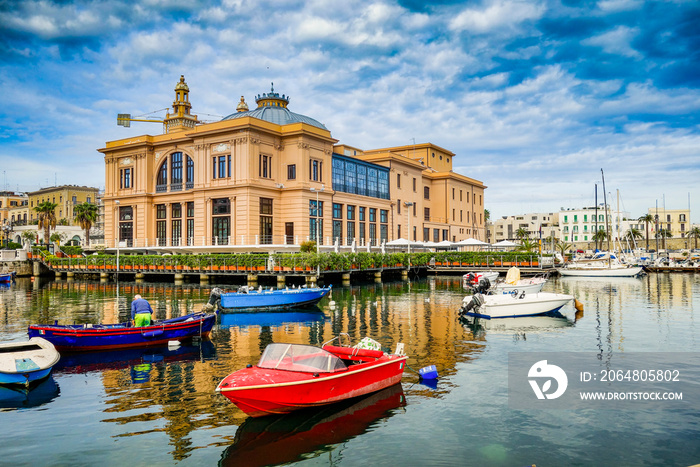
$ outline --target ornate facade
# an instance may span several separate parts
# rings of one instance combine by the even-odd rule
[[[189,89],[182,76],[175,89],[176,95],[172,111],[164,120],[164,135],[147,135],[108,142],[100,151],[105,157],[105,245],[113,248],[118,238],[122,247],[138,249],[185,251],[240,251],[252,247],[296,249],[301,242],[319,237],[324,246],[376,246],[393,239],[409,237],[413,240],[457,241],[470,237],[484,239],[483,199],[485,187],[482,182],[451,172],[453,153],[431,144],[365,151],[338,144],[326,127],[312,118],[288,110],[289,98],[274,91],[256,96],[257,109],[250,110],[242,97],[235,113],[218,122],[202,124],[190,112]]]

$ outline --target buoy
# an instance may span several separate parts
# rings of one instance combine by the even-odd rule
[[[181,345],[179,341],[175,340],[170,340],[172,341],[168,341],[168,347],[177,347]]]
[[[332,300],[329,302],[330,307],[331,306],[335,306],[336,304],[336,302]]]
[[[424,367],[419,370],[419,375],[421,379],[426,380],[430,380],[437,379],[438,377],[438,373],[435,365],[430,365],[425,367]]]
[[[582,303],[576,299],[574,299],[575,305],[576,310],[579,311],[583,311],[584,309],[584,307]]]

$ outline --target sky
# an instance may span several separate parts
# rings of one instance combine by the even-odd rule
[[[143,134],[161,134],[162,124],[134,122],[130,129],[116,126],[117,113],[162,119],[174,99],[174,88],[183,74],[189,87],[193,114],[211,122],[233,113],[242,95],[253,109],[256,95],[274,90],[291,97],[289,109],[322,122],[340,142],[363,150],[431,142],[454,153],[453,170],[486,184],[485,205],[494,220],[502,216],[592,206],[597,183],[599,203],[603,200],[602,174],[608,196],[633,218],[646,214],[648,208],[691,209],[691,222],[700,220],[700,1],[654,1],[616,0],[587,1],[489,0],[478,1],[236,0],[14,1],[0,0],[0,185],[9,191],[32,191],[49,186],[71,184],[104,187],[104,159],[98,151],[106,142]]]

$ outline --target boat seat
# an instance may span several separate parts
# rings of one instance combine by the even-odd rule
[[[344,360],[357,361],[363,362],[368,361],[373,361],[383,356],[384,352],[380,350],[360,349],[352,347],[344,347],[328,345],[324,345],[323,349],[336,355]]]

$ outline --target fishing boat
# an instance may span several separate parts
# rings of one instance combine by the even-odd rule
[[[463,282],[463,287],[468,288],[473,287],[479,284],[482,280],[487,279],[491,285],[496,282],[499,276],[499,272],[495,271],[486,271],[482,272],[471,272],[464,274],[462,278]]]
[[[621,262],[614,253],[604,252],[602,251],[595,254],[592,258],[575,261],[558,270],[562,276],[606,277],[634,277],[642,273],[643,269],[641,266],[633,266]]]
[[[548,315],[557,316],[557,312],[565,305],[575,299],[572,295],[542,292],[530,294],[523,293],[518,294],[484,295],[479,293],[464,298],[460,312],[460,316],[468,316],[488,319],[509,318]]]
[[[316,304],[330,292],[332,286],[324,287],[271,289],[257,288],[242,286],[235,292],[222,292],[217,288],[212,290],[209,303],[219,302],[219,307],[223,312],[232,311],[267,311],[311,306]]]
[[[329,345],[325,344],[321,347],[298,344],[272,343],[267,346],[257,365],[250,365],[229,375],[220,382],[216,389],[244,412],[253,417],[288,413],[301,409],[326,405],[376,392],[400,382],[408,357],[403,354],[403,344],[398,344],[394,355],[368,348]]]
[[[536,293],[540,292],[547,281],[547,277],[543,276],[538,276],[520,279],[520,270],[516,267],[512,267],[507,271],[506,278],[502,281],[497,281],[493,286],[493,290],[496,294],[513,293]]]
[[[33,337],[27,341],[0,343],[0,384],[7,385],[19,385],[28,386],[35,381],[39,381],[49,376],[53,366],[59,361],[60,356],[53,343],[38,337]]]
[[[0,283],[7,283],[14,282],[15,280],[16,272],[12,271],[13,272],[5,273],[0,273]]]
[[[73,352],[122,349],[166,345],[172,341],[184,342],[196,337],[207,338],[217,318],[217,313],[193,313],[184,316],[153,322],[150,326],[138,327],[130,326],[130,322],[114,324],[83,324],[59,325],[56,321],[53,325],[45,324],[29,325],[28,330],[29,337],[41,337],[52,342],[59,351]]]

